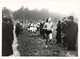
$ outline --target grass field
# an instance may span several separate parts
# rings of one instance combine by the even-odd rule
[[[63,48],[61,44],[55,44],[55,40],[56,32],[54,28],[53,35],[53,41],[52,39],[51,44],[48,44],[48,48],[45,47],[45,41],[47,40],[43,39],[40,35],[35,35],[31,36],[30,34],[32,33],[26,29],[28,28],[24,28],[24,29],[23,33],[19,35],[18,40],[18,45],[19,43],[18,50],[20,52],[20,56],[76,56],[77,54],[77,52],[75,51],[69,51],[64,48]]]

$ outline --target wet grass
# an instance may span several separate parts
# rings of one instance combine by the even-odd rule
[[[53,35],[53,39],[50,46],[50,44],[49,44],[47,49],[45,46],[45,39],[42,39],[40,35],[38,35],[30,36],[30,31],[29,31],[25,28],[23,33],[19,35],[18,40],[18,45],[19,43],[18,49],[20,53],[21,56],[67,56],[65,55],[69,52],[74,55],[78,54],[75,52],[77,51],[69,51],[65,49],[59,44],[55,44],[55,40],[56,32],[54,29],[53,33],[54,31]]]

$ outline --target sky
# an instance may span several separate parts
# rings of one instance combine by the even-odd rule
[[[66,14],[70,14],[75,15],[76,14],[77,16],[80,10],[80,0],[1,0],[2,8],[5,7],[6,7],[11,10],[14,11],[18,9],[22,6],[26,7],[24,8],[28,7],[30,11],[31,10],[32,10],[36,8],[36,9],[41,10],[43,8],[47,9],[51,12],[56,12],[54,13],[58,12],[56,13]]]

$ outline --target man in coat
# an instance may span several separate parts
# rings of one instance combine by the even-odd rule
[[[59,20],[58,22],[56,32],[57,30],[56,39],[56,43],[61,43],[61,21]]]
[[[67,47],[67,25],[66,21],[67,23],[67,18],[65,17],[64,16],[62,20],[63,22],[61,24],[62,29],[62,33],[61,38],[62,36],[63,46],[66,47]]]
[[[14,39],[13,36],[13,24],[11,22],[10,24],[11,20],[10,18],[3,18],[2,23],[2,56],[8,56],[13,54],[12,46],[13,40]]]
[[[68,50],[76,50],[76,44],[78,32],[78,25],[75,21],[74,23],[74,17],[73,16],[69,16],[68,18],[69,20],[67,30],[68,41],[68,45],[67,46]]]
[[[20,32],[20,24],[18,22],[16,25],[16,31],[15,29],[16,36],[17,38]]]

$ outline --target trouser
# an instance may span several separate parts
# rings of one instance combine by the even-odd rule
[[[67,36],[63,37],[63,43],[64,47],[67,47]]]
[[[23,28],[21,28],[21,32],[23,32]]]
[[[44,29],[40,28],[40,33],[41,37],[43,34],[42,30]]]
[[[68,38],[68,42],[67,46],[68,50],[76,50],[76,40],[73,40],[73,38]],[[75,38],[74,37],[74,39],[75,39]]]
[[[17,30],[16,31],[16,35],[18,38],[19,32],[20,34],[20,29],[19,29]]]
[[[57,32],[56,39],[56,43],[61,43],[61,32]]]
[[[42,29],[41,32],[41,34],[45,40],[46,29]]]

